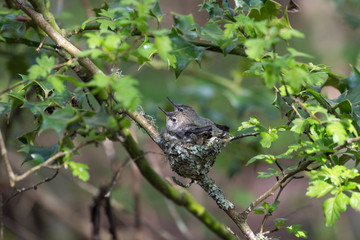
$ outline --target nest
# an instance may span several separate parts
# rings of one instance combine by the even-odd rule
[[[167,156],[170,164],[171,169],[179,175],[183,177],[188,178],[194,180],[198,180],[208,173],[213,165],[218,155],[221,151],[225,144],[224,143],[221,138],[216,137],[212,137],[208,139],[204,139],[202,144],[195,143],[191,141],[190,142],[185,140],[174,137],[167,133],[163,134],[163,142],[162,147],[164,152]]]

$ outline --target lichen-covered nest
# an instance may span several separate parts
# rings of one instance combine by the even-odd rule
[[[214,163],[216,158],[221,151],[224,146],[222,139],[216,137],[212,137],[204,140],[203,144],[198,144],[173,137],[168,134],[164,134],[162,147],[164,152],[167,156],[170,163],[171,169],[179,175],[183,177],[193,179],[191,180],[196,180],[207,174],[210,170]]]

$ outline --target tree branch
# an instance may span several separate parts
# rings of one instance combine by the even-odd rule
[[[77,48],[66,39],[47,22],[42,14],[37,12],[28,5],[22,0],[13,0],[18,4],[19,8],[25,12],[37,25],[55,41],[58,46],[63,48],[75,58],[81,51]],[[104,74],[89,58],[85,57],[85,58],[78,58],[79,63],[87,69],[93,74]]]
[[[223,140],[224,142],[228,143],[235,140],[250,136],[256,136],[260,134],[261,133],[254,132],[256,133],[247,133],[234,136],[228,138]]]
[[[32,190],[32,189],[36,190],[38,186],[44,183],[48,182],[52,180],[58,175],[59,169],[56,169],[55,173],[50,177],[48,177],[44,179],[40,182],[36,184],[29,187],[25,188],[18,189],[15,193],[8,198],[1,204],[0,203],[0,208],[2,208],[13,198],[22,193],[26,191]]]
[[[307,167],[315,161],[313,160],[308,160],[303,163],[296,169],[286,174],[280,179],[267,191],[253,202],[249,205],[247,209],[244,210],[241,214],[241,218],[246,219],[247,219],[248,215],[253,211],[256,206],[257,206],[266,199],[274,194],[274,193],[281,185],[283,183],[288,179],[292,177],[296,174],[302,171],[306,170]]]
[[[82,143],[78,146],[68,151],[63,152],[59,152],[40,164],[35,166],[24,173],[20,175],[15,174],[12,169],[10,162],[8,158],[7,152],[1,131],[0,132],[0,144],[1,154],[4,160],[8,175],[9,175],[10,187],[14,187],[15,183],[24,179],[30,175],[31,174],[40,169],[49,165],[57,159],[64,156],[68,154],[71,154],[83,147],[94,142],[95,141],[87,141]]]
[[[6,43],[13,44],[24,44],[28,46],[35,47],[37,48],[38,47],[40,43],[35,41],[30,40],[22,38],[14,38],[4,37]],[[48,50],[55,51],[55,50],[57,47],[56,45],[48,44],[43,44],[42,47],[43,48]]]

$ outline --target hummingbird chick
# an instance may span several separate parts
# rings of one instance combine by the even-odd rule
[[[198,142],[203,142],[198,139],[204,139],[209,138],[214,136],[220,138],[222,138],[228,135],[229,127],[224,125],[217,124],[213,122],[209,119],[199,116],[195,110],[191,107],[186,105],[177,104],[169,98],[168,99],[174,107],[174,112],[168,112],[163,109],[159,107],[166,115],[166,126],[168,133],[178,138],[188,140],[192,140]]]

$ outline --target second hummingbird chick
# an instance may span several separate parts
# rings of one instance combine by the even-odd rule
[[[199,127],[212,126],[213,136],[222,137],[227,136],[229,131],[229,127],[228,126],[215,123],[209,119],[203,117],[199,115],[198,114],[192,107],[186,105],[178,104],[177,104],[168,97],[167,97],[174,107],[175,111],[174,112],[183,118],[186,123],[187,124],[191,125],[191,124],[196,126]]]

